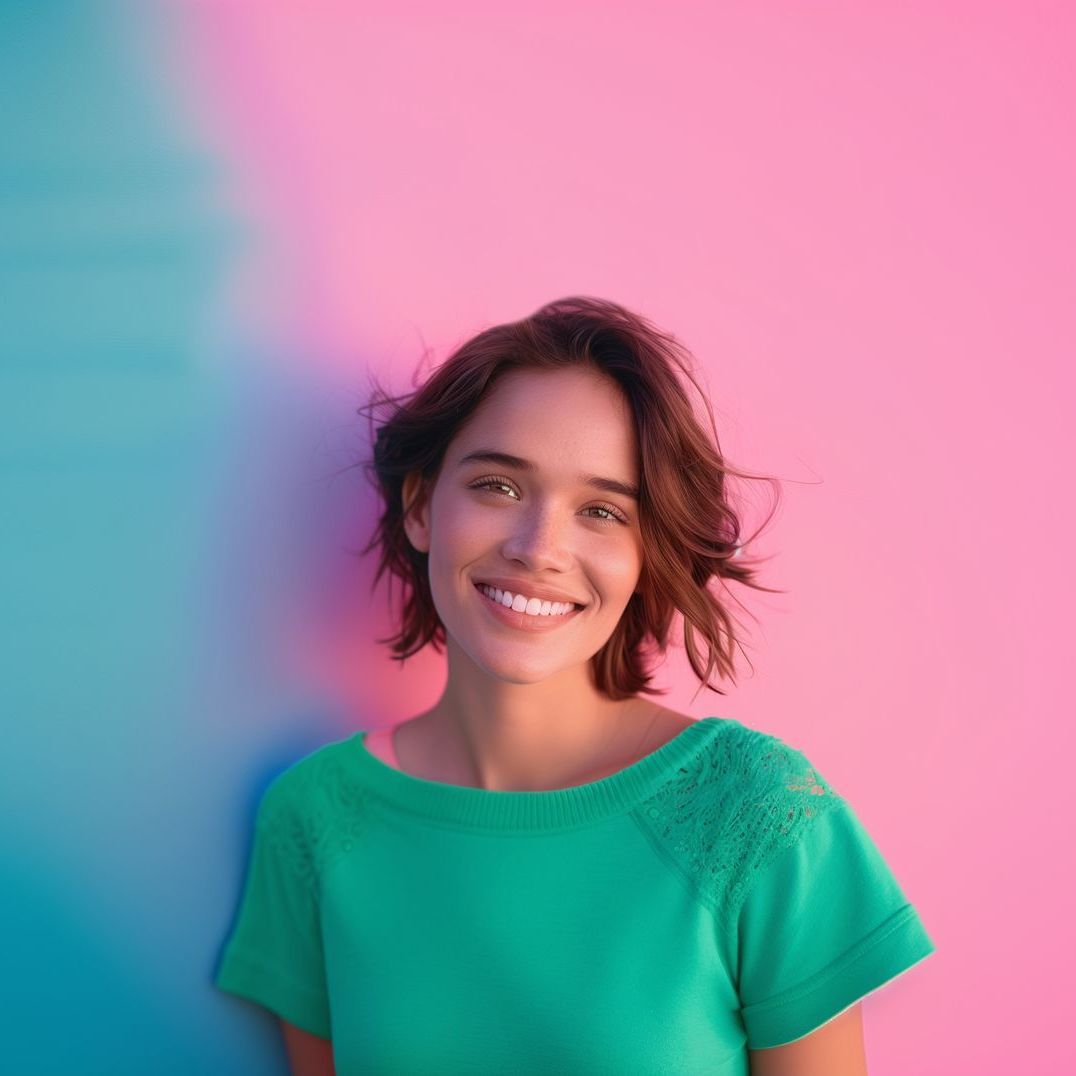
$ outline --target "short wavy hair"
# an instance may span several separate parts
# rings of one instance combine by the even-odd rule
[[[428,554],[413,548],[404,529],[405,514],[430,496],[450,442],[505,372],[522,369],[551,371],[568,367],[589,367],[615,380],[632,406],[641,468],[638,510],[644,556],[639,584],[607,643],[591,658],[596,688],[612,700],[664,692],[652,686],[651,657],[665,655],[674,614],[681,613],[686,654],[702,685],[719,694],[726,693],[709,679],[712,672],[735,683],[734,648],[742,646],[725,598],[715,593],[710,584],[736,582],[770,593],[783,593],[755,581],[758,559],[748,562],[740,517],[728,490],[728,476],[771,482],[781,499],[776,480],[739,471],[722,457],[711,405],[692,373],[689,353],[674,337],[614,301],[575,295],[549,303],[524,319],[490,327],[462,343],[413,393],[392,397],[377,386],[368,404],[357,410],[371,421],[372,459],[359,462],[380,496],[381,508],[375,531],[359,556],[380,550],[374,588],[386,572],[403,586],[404,604],[398,633],[377,641],[391,645],[393,659],[403,662],[430,642],[439,653],[445,648],[445,630],[435,608],[428,578]],[[698,421],[677,371],[697,390],[704,403],[712,438]],[[422,477],[413,505],[403,504],[404,479],[415,471]],[[390,413],[378,424],[373,412],[387,406]],[[753,539],[775,514],[772,509]]]

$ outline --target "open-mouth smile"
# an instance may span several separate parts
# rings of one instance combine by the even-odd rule
[[[523,611],[518,611],[499,602],[492,596],[493,588],[487,588],[485,584],[474,583],[474,589],[479,599],[492,615],[502,624],[522,630],[533,631],[542,631],[551,630],[572,620],[581,610],[582,606],[572,605],[567,612],[553,612],[561,603],[543,603],[542,608],[549,607],[550,611],[545,615]]]

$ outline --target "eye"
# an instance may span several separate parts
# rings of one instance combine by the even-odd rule
[[[586,511],[601,512],[607,514],[602,516],[591,516],[601,522],[609,525],[618,523],[626,525],[628,521],[618,509],[611,505],[605,504],[600,504],[587,507]],[[488,489],[492,490],[499,487],[507,489],[518,494],[513,483],[508,478],[501,476],[490,476],[470,484],[467,488],[476,489]]]
[[[592,506],[587,510],[592,511],[604,512],[613,518],[609,519],[605,517],[597,517],[607,522],[612,522],[627,523],[627,521],[616,509],[611,506],[601,505]]]
[[[468,488],[478,489],[485,488],[491,488],[499,486],[515,490],[509,479],[500,477],[494,476],[479,481],[471,484]]]

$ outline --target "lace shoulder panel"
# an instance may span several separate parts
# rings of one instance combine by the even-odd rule
[[[815,820],[845,801],[823,778],[802,752],[773,736],[731,721],[721,734],[701,745],[698,752],[656,794],[636,808],[634,815],[661,855],[686,878],[702,901],[723,917],[735,909],[757,873],[785,849],[799,842]]]
[[[336,744],[328,744],[288,767],[270,782],[262,796],[256,820],[257,833],[274,855],[279,856],[296,878],[317,895],[327,870],[336,859],[352,850],[364,826],[366,817],[364,792],[342,765],[339,752],[332,751]]]

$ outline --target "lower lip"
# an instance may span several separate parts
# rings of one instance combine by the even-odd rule
[[[574,619],[582,610],[576,606],[571,612],[556,616],[535,616],[513,610],[487,596],[477,585],[473,587],[480,601],[499,622],[508,626],[531,632],[543,632],[553,630]]]

